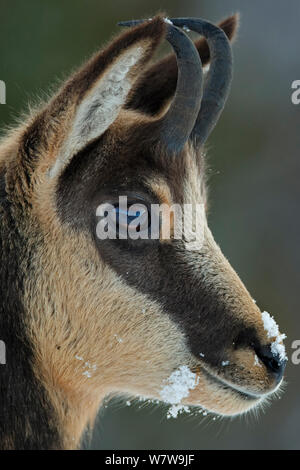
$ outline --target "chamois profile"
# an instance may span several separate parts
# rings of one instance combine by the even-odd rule
[[[259,405],[281,385],[285,362],[265,326],[261,312],[217,245],[205,221],[203,245],[197,250],[187,250],[184,241],[172,238],[149,240],[98,239],[96,235],[97,207],[106,201],[116,208],[119,195],[126,195],[131,202],[142,201],[146,204],[206,204],[204,144],[223,110],[230,86],[232,71],[231,40],[235,33],[238,18],[234,15],[216,26],[204,20],[187,18],[167,20],[160,15],[150,20],[124,23],[128,27],[104,49],[95,55],[67,81],[53,97],[2,139],[0,146],[1,281],[0,320],[0,338],[6,346],[6,364],[0,366],[0,448],[5,449],[69,449],[78,447],[85,429],[92,424],[104,398],[116,393],[162,399],[161,391],[172,375],[184,368],[197,380],[180,403],[199,406],[222,415],[237,415]],[[163,39],[167,39],[176,52],[151,65],[150,60]],[[193,43],[184,31],[184,26],[205,37]],[[205,81],[202,66],[211,63]]]

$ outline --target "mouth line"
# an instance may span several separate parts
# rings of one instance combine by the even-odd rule
[[[201,369],[205,376],[210,382],[218,385],[218,387],[221,387],[226,390],[230,390],[230,392],[234,392],[237,395],[244,400],[253,401],[257,401],[261,399],[263,395],[258,395],[252,394],[248,392],[243,391],[236,386],[215,375],[206,369],[202,367]]]

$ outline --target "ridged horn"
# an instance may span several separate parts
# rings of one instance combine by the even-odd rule
[[[166,38],[173,48],[175,52],[178,66],[178,77],[175,95],[168,110],[158,122],[159,140],[173,153],[179,153],[182,149],[189,138],[194,127],[200,109],[203,89],[203,75],[201,61],[196,48],[193,43],[185,33],[169,22],[167,22],[167,33]],[[136,26],[146,20],[134,20],[118,23],[121,26]]]
[[[191,137],[196,140],[197,145],[204,144],[216,124],[225,105],[230,89],[232,78],[233,61],[230,43],[224,31],[211,23],[202,19],[184,18],[172,18],[171,20],[174,25],[192,30],[199,33],[205,37],[209,46],[211,58],[211,63],[210,68],[204,89],[200,112],[197,118]]]

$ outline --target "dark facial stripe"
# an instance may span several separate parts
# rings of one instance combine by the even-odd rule
[[[246,330],[238,319],[234,317],[226,304],[225,298],[218,295],[213,287],[208,285],[201,271],[196,272],[194,267],[189,265],[184,255],[184,249],[179,242],[168,244],[157,243],[145,244],[140,247],[132,248],[117,241],[96,241],[101,256],[108,265],[128,284],[151,298],[160,304],[164,310],[186,335],[191,352],[198,358],[201,354],[205,355],[205,360],[213,366],[218,366],[227,350],[232,348],[232,343],[236,342],[242,329],[247,337],[247,342],[255,341],[255,334],[253,330]],[[214,276],[212,263],[210,275]]]
[[[201,352],[211,365],[217,365],[224,356],[224,351],[230,347],[245,327],[226,304],[226,296],[217,293],[212,284],[209,286],[200,268],[197,272],[194,266],[187,258],[185,248],[180,240],[170,243],[161,243],[157,240],[142,241],[106,240],[98,240],[96,236],[96,206],[100,203],[103,192],[125,195],[126,191],[134,191],[138,194],[143,189],[143,182],[157,171],[169,181],[175,202],[184,200],[182,187],[183,173],[176,174],[175,167],[167,166],[155,167],[155,160],[148,158],[147,146],[141,149],[138,144],[129,148],[109,147],[109,139],[100,139],[75,157],[61,178],[57,192],[59,215],[63,223],[71,224],[75,230],[85,231],[90,242],[92,237],[102,259],[128,284],[159,303],[163,309],[180,327],[186,336],[192,353],[198,357]],[[254,331],[247,330],[247,341],[256,342]],[[211,276],[217,275],[219,271],[209,259]],[[197,254],[197,264],[201,266],[201,255]],[[182,171],[182,165],[178,165],[177,169]],[[149,194],[150,202],[154,195]]]

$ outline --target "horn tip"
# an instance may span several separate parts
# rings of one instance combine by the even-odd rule
[[[131,20],[127,21],[121,21],[116,24],[121,27],[125,27],[136,26],[134,25],[138,24],[138,20]]]
[[[153,19],[157,19],[159,18],[169,25],[173,25],[172,21],[169,18],[159,15],[154,18],[150,18],[137,20],[133,20],[121,21],[116,24],[121,27],[126,27],[135,26],[143,23],[152,21]]]
[[[119,26],[128,26],[126,27],[133,26],[137,26],[139,24],[143,23],[148,20],[129,20],[127,21],[120,21],[116,24]],[[149,20],[152,20],[152,18],[149,18]]]

